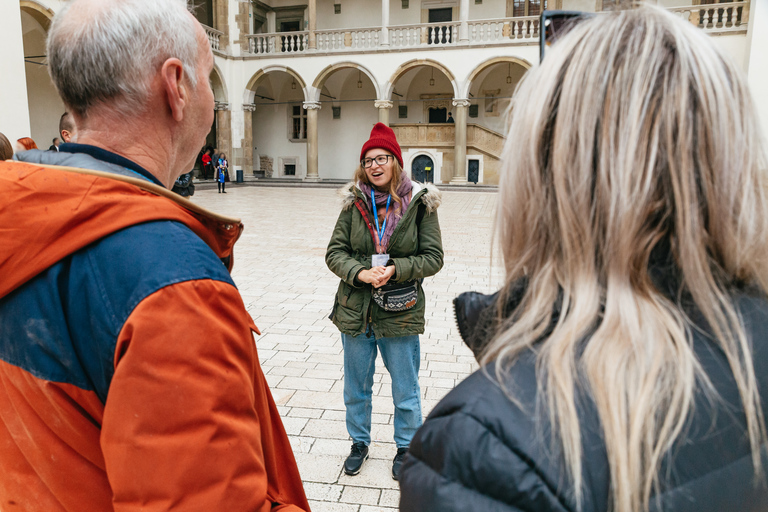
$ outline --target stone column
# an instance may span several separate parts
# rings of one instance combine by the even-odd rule
[[[241,139],[242,163],[242,167],[244,175],[253,172],[253,142],[252,121],[253,113],[256,109],[256,104],[244,104],[243,107],[244,114],[243,127],[244,125],[243,138]]]
[[[390,12],[389,0],[382,0],[382,22],[380,42],[380,46],[389,46],[388,26],[389,24],[389,10]]]
[[[458,184],[467,183],[466,149],[467,141],[467,116],[470,103],[468,99],[454,99],[452,103],[455,108],[456,115],[455,118],[455,151],[454,156],[455,168],[453,177],[450,182],[454,184]]]
[[[310,181],[319,181],[318,164],[318,112],[322,105],[318,102],[308,101],[303,103],[304,110],[307,110],[307,172],[305,180]]]
[[[276,27],[276,12],[274,11],[269,11],[266,13],[267,21],[267,32],[269,33],[273,33],[277,32]]]
[[[308,49],[312,50],[316,49],[316,37],[315,33],[316,27],[316,0],[308,0]]]
[[[389,113],[393,106],[393,102],[386,100],[377,100],[373,103],[377,109],[379,114],[378,118],[379,122],[389,126]]]
[[[468,43],[469,41],[468,14],[469,16],[469,0],[461,0],[459,7],[459,17],[460,21],[459,34],[459,43]]]

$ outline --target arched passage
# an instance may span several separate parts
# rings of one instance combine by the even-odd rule
[[[31,134],[26,134],[33,138],[41,149],[47,149],[52,143],[53,137],[59,137],[58,128],[59,119],[65,110],[64,105],[50,80],[47,67],[46,44],[47,34],[54,12],[33,0],[21,0],[20,4],[27,93]]]
[[[307,174],[308,111],[303,107],[308,97],[308,88],[302,77],[290,68],[282,66],[269,66],[258,71],[251,77],[244,93],[244,136],[242,140],[243,162],[243,169],[259,176],[269,177],[302,178]]]
[[[414,59],[403,64],[393,73],[384,91],[384,99],[393,100],[392,95],[396,87],[396,83],[405,75],[414,69],[429,67],[433,68],[439,72],[438,77],[441,73],[450,83],[450,87],[454,97],[458,97],[458,87],[455,78],[448,68],[435,60],[427,59]]]
[[[512,96],[522,78],[532,65],[526,61],[513,57],[497,57],[483,62],[474,69],[467,79],[465,96],[470,102],[470,113],[468,121],[502,134],[505,132],[506,119],[504,115],[507,111]]]
[[[351,179],[360,154],[360,148],[367,138],[372,127],[379,119],[378,105],[379,89],[370,71],[362,65],[350,62],[331,65],[320,73],[313,83],[313,90],[322,107],[317,113],[318,135],[318,174],[326,179]]]

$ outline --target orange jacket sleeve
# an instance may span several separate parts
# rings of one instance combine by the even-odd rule
[[[260,367],[252,332],[253,324],[236,289],[229,284],[211,280],[199,280],[175,284],[164,288],[144,299],[131,314],[119,335],[115,355],[115,370],[106,403],[102,428],[101,443],[116,512],[173,510],[228,511],[309,510],[290,445]]]

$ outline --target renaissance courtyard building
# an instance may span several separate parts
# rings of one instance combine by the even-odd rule
[[[380,120],[393,128],[402,147],[405,170],[416,180],[447,184],[497,184],[507,106],[517,84],[539,57],[539,16],[543,8],[600,12],[616,7],[616,0],[194,0],[194,13],[206,29],[215,59],[215,68],[210,78],[216,98],[216,115],[207,143],[228,155],[233,169],[247,178],[318,181],[350,179],[371,126]],[[11,140],[30,135],[45,148],[57,134],[58,119],[64,108],[48,77],[44,42],[52,18],[67,0],[2,0],[0,7],[0,43],[3,49],[3,71],[0,75],[0,128]],[[748,0],[716,4],[714,0],[657,0],[659,4],[711,36],[748,75],[765,130],[768,125],[768,0]]]

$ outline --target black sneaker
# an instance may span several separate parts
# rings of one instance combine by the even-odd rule
[[[408,448],[398,448],[396,456],[394,458],[392,468],[392,478],[395,480],[399,480],[400,471]]]
[[[368,457],[368,447],[362,442],[356,442],[352,444],[350,453],[344,464],[344,470],[347,475],[357,475],[360,471],[364,462]]]

